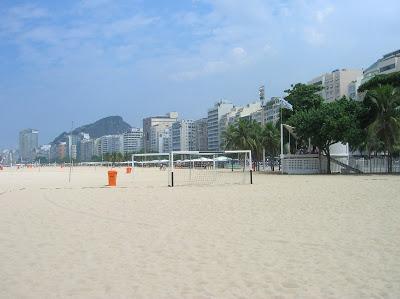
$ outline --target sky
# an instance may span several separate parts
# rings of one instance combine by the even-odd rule
[[[49,142],[61,132],[71,130],[72,120],[75,127],[89,123],[110,115],[121,115],[131,126],[141,126],[144,117],[178,111],[182,119],[206,118],[207,109],[220,99],[226,99],[239,106],[257,100],[259,86],[265,85],[267,97],[284,95],[284,91],[296,82],[305,82],[321,74],[340,68],[366,68],[385,54],[400,48],[400,0],[375,1],[273,0],[167,0],[78,0],[60,1],[48,0],[36,1],[0,0],[0,148],[17,148],[18,132],[26,127],[40,130],[39,141],[42,145]]]

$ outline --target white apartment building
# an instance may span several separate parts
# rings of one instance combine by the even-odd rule
[[[395,51],[394,51],[384,55],[383,56],[382,58],[378,60],[369,67],[363,71],[363,78],[361,82],[361,84],[365,83],[366,82],[372,78],[377,75],[383,74],[387,74],[400,71],[400,49]]]
[[[271,123],[275,124],[279,121],[280,117],[280,110],[282,106],[282,99],[279,97],[272,97],[271,99],[266,101],[263,105],[261,109],[252,113],[251,115],[251,119],[256,121],[262,125],[266,124],[271,122]]]
[[[104,154],[109,153],[109,154],[114,153],[123,153],[123,135],[107,135],[99,138],[100,140],[100,154]]]
[[[169,152],[171,147],[171,142],[170,127],[173,125],[167,126],[164,124],[157,124],[159,125],[155,125],[150,128],[150,146],[149,151],[152,152]]]
[[[361,75],[360,77],[356,77],[358,78],[349,83],[348,88],[348,97],[354,100],[360,100],[359,93],[358,94],[358,89],[360,86],[363,78]]]
[[[95,154],[95,142],[93,139],[89,139],[85,138],[80,141],[80,143],[79,160],[83,162],[91,161],[92,158]]]
[[[265,105],[263,108],[263,124],[270,123],[276,124],[279,121],[282,104],[282,99],[279,97],[272,97]]]
[[[230,111],[234,107],[232,103],[225,101],[221,100],[215,104],[212,108],[208,109],[207,123],[208,145],[208,151],[219,151],[221,143],[221,134],[219,124],[221,117]]]
[[[158,142],[158,151],[156,152],[166,153],[170,152],[172,148],[172,147],[171,128],[166,128],[163,133],[162,131],[157,138]]]
[[[207,118],[204,118],[197,120],[194,122],[195,138],[195,149],[193,150],[200,151],[207,151],[208,149],[208,144],[207,123]]]
[[[19,149],[21,162],[33,162],[36,156],[36,151],[38,148],[38,136],[39,132],[38,130],[30,129],[25,129],[19,133]]]
[[[140,152],[143,148],[143,129],[141,128],[133,128],[129,131],[124,133],[123,136],[123,152],[126,153],[135,153]]]
[[[177,121],[178,116],[178,112],[171,112],[163,116],[158,116],[150,117],[143,119],[143,147],[145,152],[158,152],[159,145],[158,147],[159,141],[151,138],[157,138],[158,135],[162,133],[167,129],[171,127],[173,123]],[[151,128],[157,126],[156,132]]]
[[[341,69],[337,69],[330,73],[326,73],[319,76],[308,82],[308,84],[322,86],[323,90],[319,93],[327,102],[331,102],[335,100],[339,99],[344,96],[349,96],[348,91],[349,84],[353,81],[362,76],[362,70]]]
[[[192,151],[197,149],[195,147],[196,145],[195,126],[193,120],[179,120],[172,125],[171,129],[172,151]]]
[[[70,146],[70,155],[71,155],[70,157],[75,160],[77,159],[78,152],[77,145],[75,144],[71,145]]]

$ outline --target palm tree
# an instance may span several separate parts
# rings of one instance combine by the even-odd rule
[[[257,148],[257,141],[255,137],[258,134],[255,134],[256,127],[254,122],[243,119],[239,119],[238,121],[233,124],[229,125],[226,130],[223,134],[224,145],[225,149],[232,149],[253,150]]]
[[[280,133],[278,129],[271,123],[266,123],[263,128],[262,126],[261,139],[261,144],[264,149],[265,149],[265,153],[270,157],[271,161],[271,168],[273,172],[274,170],[274,166],[275,158],[279,151],[280,141]]]
[[[229,125],[222,135],[224,143],[223,145],[225,149],[236,150],[251,150],[255,161],[257,162],[260,156],[262,148],[261,143],[261,127],[256,121],[243,119],[239,119],[238,121],[233,124]]]
[[[237,138],[238,140],[237,135],[236,128],[235,124],[230,124],[226,129],[226,130],[222,132],[223,147],[226,149],[230,149],[232,150],[237,149],[237,142],[238,144]]]
[[[376,137],[383,142],[385,154],[387,154],[387,172],[392,172],[392,155],[396,144],[399,140],[400,132],[400,90],[390,85],[384,85],[367,92],[365,102],[372,106],[371,108],[375,110],[376,114],[373,122],[368,126],[368,134]]]

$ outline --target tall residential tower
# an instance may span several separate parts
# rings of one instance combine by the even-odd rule
[[[20,156],[21,162],[33,162],[36,156],[36,151],[38,148],[38,136],[39,132],[37,130],[31,129],[25,129],[19,133],[19,146]]]

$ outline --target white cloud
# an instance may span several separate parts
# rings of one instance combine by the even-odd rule
[[[263,51],[266,53],[270,52],[272,50],[272,46],[271,45],[267,43],[267,45],[266,43],[263,47]]]
[[[12,35],[19,32],[23,31],[27,22],[40,19],[49,17],[49,12],[45,9],[36,5],[26,4],[12,7],[2,13],[0,12],[0,34],[10,34]]]
[[[234,58],[234,59],[238,60],[242,60],[247,56],[247,52],[241,47],[236,47],[232,49],[232,54]]]
[[[169,77],[174,80],[179,81],[192,80],[197,78],[215,74],[218,73],[223,73],[232,69],[236,67],[239,67],[245,63],[247,58],[247,52],[241,47],[234,47],[229,52],[219,56],[219,59],[211,59],[204,62],[202,60],[189,58],[183,61],[179,64],[178,68],[183,67],[187,68],[188,65],[194,65],[191,70],[179,71],[175,72]]]
[[[334,11],[334,7],[331,5],[328,6],[323,9],[315,11],[315,16],[316,20],[320,23],[324,22],[327,17],[331,15]]]
[[[325,35],[322,33],[318,31],[319,30],[313,27],[306,27],[304,30],[304,37],[306,41],[310,44],[314,46],[318,46],[322,45],[325,41]]]

